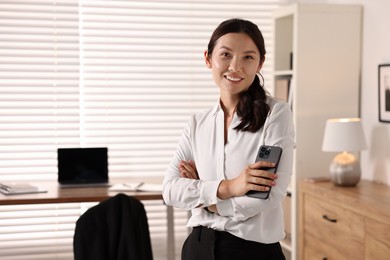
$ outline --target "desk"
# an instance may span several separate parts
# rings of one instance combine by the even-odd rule
[[[12,195],[6,195],[0,194],[0,205],[12,205],[35,204],[60,203],[70,203],[93,202],[99,202],[114,196],[120,192],[116,192],[109,191],[108,187],[84,187],[60,188],[57,183],[49,182],[32,183],[31,184],[47,189],[47,192],[43,193]],[[167,255],[169,260],[174,260],[175,257],[174,238],[173,208],[167,205],[167,226],[168,230],[167,235]],[[133,196],[139,200],[162,200],[162,196],[161,192],[145,192],[121,192],[129,196]]]

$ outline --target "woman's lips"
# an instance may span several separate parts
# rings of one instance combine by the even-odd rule
[[[242,80],[243,78],[235,76],[233,76],[225,75],[225,78],[230,81],[234,82],[238,82]]]

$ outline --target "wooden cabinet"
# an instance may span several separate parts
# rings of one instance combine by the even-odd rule
[[[273,15],[274,23],[274,93],[285,92],[286,79],[289,83],[289,99],[291,105],[296,133],[296,140],[297,146],[295,151],[293,175],[290,187],[291,197],[291,240],[283,241],[282,246],[291,252],[288,259],[297,260],[297,236],[298,222],[297,183],[306,177],[329,176],[328,169],[334,154],[321,151],[324,130],[327,118],[359,117],[359,98],[361,58],[362,7],[358,5],[316,4],[304,4],[299,3],[285,6],[276,10]],[[283,87],[279,92],[277,87]]]
[[[352,259],[357,260],[386,260],[390,255],[390,187],[382,184],[377,184],[363,179],[356,187],[337,187],[332,182],[313,183],[301,182],[299,186],[299,203],[300,207],[299,212],[299,221],[300,225],[299,236],[299,260],[348,260]]]
[[[379,222],[372,219],[367,219],[365,223],[366,237],[365,236],[366,249],[365,253],[366,259],[372,260],[379,259],[388,259],[390,256],[390,219],[388,218],[386,223]],[[389,196],[387,200],[390,200]]]

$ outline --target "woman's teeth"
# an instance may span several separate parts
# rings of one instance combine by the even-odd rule
[[[226,76],[227,79],[231,81],[235,81],[236,82],[241,80],[241,78],[231,77],[230,76]]]

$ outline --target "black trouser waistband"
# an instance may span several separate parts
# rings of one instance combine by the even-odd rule
[[[197,259],[206,260],[223,260],[238,259],[245,260],[243,259],[264,260],[283,260],[285,259],[279,243],[265,244],[243,239],[224,231],[219,231],[205,227],[200,226],[192,228],[193,230],[183,245],[182,260],[193,260]]]

